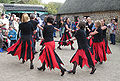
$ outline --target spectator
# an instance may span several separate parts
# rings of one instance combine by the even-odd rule
[[[17,21],[17,17],[14,17],[12,24],[13,29],[17,32],[18,32],[19,28],[18,30],[19,25]]]
[[[115,20],[116,19],[113,19],[110,27],[110,36],[111,44],[115,45],[115,37],[117,26]]]
[[[9,27],[9,31],[8,36],[11,42],[10,41],[10,46],[12,46],[15,42],[16,44],[17,38],[17,32],[11,27]]]

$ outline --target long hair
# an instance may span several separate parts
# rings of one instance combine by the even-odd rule
[[[22,16],[21,22],[28,22],[29,18],[28,14],[26,13],[25,12]]]

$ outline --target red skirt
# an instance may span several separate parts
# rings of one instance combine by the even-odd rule
[[[88,66],[89,68],[96,65],[95,64],[96,61],[93,56],[89,49],[84,49],[86,50],[80,49],[82,50],[78,49],[76,53],[74,55],[70,61],[70,63],[72,63],[77,62],[78,66],[79,64],[82,69],[84,65]]]
[[[72,38],[69,32],[65,32],[60,40],[60,41],[64,41],[68,40]],[[71,45],[75,42],[71,41],[68,41],[70,42],[58,42],[58,44],[65,46]]]
[[[93,55],[96,60],[96,61],[103,62],[101,61],[106,61],[107,59],[105,49],[105,44],[102,42],[98,42],[100,43],[93,43]]]
[[[63,63],[57,54],[56,55],[55,48],[55,42],[53,41],[49,42],[44,43],[45,47],[40,54],[39,59],[39,61],[40,59],[42,63],[45,62],[46,66],[50,68],[50,70],[56,68],[60,69],[61,68],[61,64],[63,64]]]
[[[112,53],[108,45],[108,42],[106,38],[105,39],[104,37],[103,42],[105,45],[105,50],[107,54],[112,54]]]
[[[27,62],[28,59],[33,60],[34,58],[34,54],[33,45],[33,41],[31,40],[27,40],[25,41],[21,40],[21,37],[16,43],[7,49],[9,55],[10,54],[13,56],[18,56],[19,60],[22,59],[26,60]]]

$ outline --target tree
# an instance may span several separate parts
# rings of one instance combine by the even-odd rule
[[[10,0],[0,0],[0,3],[10,3]]]
[[[51,2],[47,4],[44,4],[46,8],[47,9],[49,14],[57,14],[57,13],[59,9],[62,5],[62,3]]]

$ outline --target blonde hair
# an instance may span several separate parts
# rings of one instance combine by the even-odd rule
[[[95,23],[97,27],[101,27],[101,21],[100,20],[96,20]]]
[[[28,22],[29,18],[28,14],[26,13],[25,12],[22,16],[21,22]]]

